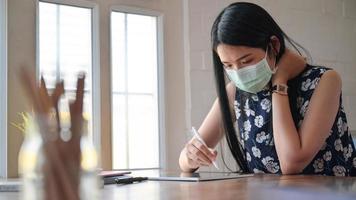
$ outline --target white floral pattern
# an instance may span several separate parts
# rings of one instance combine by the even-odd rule
[[[340,139],[336,139],[334,143],[335,149],[337,151],[342,151],[343,149],[343,147],[342,143]]]
[[[238,102],[236,101],[234,101],[234,107],[236,119],[239,119],[241,114],[241,110],[239,108],[240,106]]]
[[[320,80],[320,78],[318,77],[312,80],[310,79],[305,80],[307,81],[302,82],[301,90],[305,92],[309,90],[311,90],[315,89],[315,88],[319,82]]]
[[[261,144],[262,143],[266,141],[267,140],[269,140],[270,136],[271,135],[267,134],[263,131],[262,132],[257,134],[256,137],[256,142]]]
[[[306,112],[309,105],[309,100],[305,101],[300,109],[300,113],[302,117],[303,116],[304,117]]]
[[[309,89],[315,89],[316,86],[319,82],[320,78],[315,78],[311,83]]]
[[[350,144],[346,147],[344,147],[343,152],[345,160],[347,161],[352,155],[353,150],[351,144]]]
[[[279,170],[279,164],[276,162],[274,162],[274,158],[273,158],[269,156],[268,156],[264,158],[263,157],[262,162],[266,168],[268,172],[273,173],[277,173]]]
[[[249,133],[251,130],[251,124],[249,120],[248,120],[244,122],[244,130],[243,134],[244,132],[243,136],[244,140],[248,140],[249,138]]]
[[[249,162],[251,162],[251,157],[249,153],[250,152],[246,152],[246,160]]]
[[[339,136],[342,137],[344,133],[343,128],[344,130],[343,125],[343,119],[340,117],[339,117],[337,122],[338,132]]]
[[[255,126],[258,126],[256,127],[261,128],[263,126],[264,122],[263,116],[261,115],[260,115],[256,117],[254,121],[255,121]]]
[[[270,112],[271,108],[271,102],[268,98],[264,98],[261,102],[261,107],[264,111],[265,109],[267,113]]]
[[[254,156],[258,158],[262,157],[261,156],[261,152],[260,149],[255,146],[253,148],[252,146],[252,151]]]
[[[320,159],[316,159],[313,164],[315,174],[316,173],[318,173],[323,171],[324,169],[324,160],[319,158]]]
[[[303,91],[307,91],[309,88],[311,84],[311,79],[307,79],[306,81],[302,82],[302,85],[301,90]]]
[[[244,108],[244,110],[247,116],[251,116],[249,115],[254,116],[255,116],[255,111],[250,109],[249,105],[249,101],[247,98]]]
[[[331,151],[326,151],[324,155],[323,154],[323,159],[326,161],[330,161],[332,157],[332,155]]]
[[[324,68],[319,68],[320,74],[324,74],[322,73],[326,72],[326,69]]]
[[[345,167],[338,165],[333,167],[333,171],[335,176],[345,176],[346,169],[345,168]]]
[[[253,101],[258,101],[259,100],[257,95],[252,95],[251,97]]]

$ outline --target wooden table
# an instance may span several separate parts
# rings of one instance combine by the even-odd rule
[[[292,176],[264,175],[254,175],[256,176],[229,180],[198,182],[184,182],[162,181],[148,181],[140,183],[125,185],[108,185],[101,189],[101,199],[106,200],[136,199],[141,200],[158,200],[172,199],[176,200],[195,199],[202,199],[206,200],[215,199],[219,200],[226,199],[248,199],[255,200],[264,199],[268,200],[273,199],[294,200],[292,199],[303,200],[314,200],[318,199],[327,200],[333,200],[338,199],[343,200],[356,199],[356,178],[345,177],[305,176],[304,175]],[[0,193],[0,200],[10,200],[19,199],[19,193]],[[140,171],[139,173],[135,172],[134,175],[144,175],[146,171]]]

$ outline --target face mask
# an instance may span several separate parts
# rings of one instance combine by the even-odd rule
[[[267,48],[266,50],[266,54],[264,58],[259,62],[253,65],[247,66],[243,68],[238,70],[232,69],[228,69],[224,68],[230,80],[240,89],[247,92],[254,93],[254,94],[258,92],[263,90],[263,88],[267,85],[270,80],[272,76],[277,70],[276,66],[273,71],[272,71],[267,61]]]

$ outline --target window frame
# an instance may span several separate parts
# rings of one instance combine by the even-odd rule
[[[0,13],[1,17],[0,24],[0,43],[3,44],[0,48],[0,90],[2,94],[0,98],[0,133],[0,178],[6,178],[7,176],[7,119],[7,0],[0,0]]]
[[[82,0],[37,0],[36,3],[36,77],[38,81],[40,73],[39,64],[39,27],[39,2],[58,4],[56,5],[62,5],[73,6],[83,8],[87,8],[92,10],[92,70],[91,68],[92,74],[92,112],[93,142],[99,156],[100,155],[101,149],[101,107],[100,109],[101,103],[100,80],[100,51],[99,20],[99,9],[98,4],[90,1]]]
[[[110,19],[109,23],[110,28],[109,32],[110,36],[110,96],[110,102],[111,122],[110,126],[111,132],[110,137],[112,137],[113,131],[113,116],[112,107],[113,93],[112,88],[113,84],[112,75],[111,77],[112,71],[113,58],[112,51],[112,26],[111,28],[112,19],[111,14],[114,12],[118,12],[130,14],[134,14],[150,16],[157,17],[157,81],[157,94],[158,110],[157,112],[158,116],[159,154],[159,167],[154,169],[166,168],[167,164],[166,151],[166,139],[165,116],[165,103],[164,70],[164,31],[163,33],[164,27],[163,28],[164,21],[164,17],[163,13],[154,10],[146,9],[135,7],[127,6],[115,5],[110,7],[110,14],[109,12]],[[110,148],[111,154],[109,155],[113,156],[112,149],[113,145],[113,139],[110,142],[111,147]],[[113,166],[113,158],[110,158],[111,162],[111,166]],[[141,169],[149,169],[147,168],[138,168]]]

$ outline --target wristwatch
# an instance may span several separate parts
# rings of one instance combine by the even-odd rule
[[[272,91],[273,93],[277,93],[283,95],[288,95],[288,86],[285,84],[276,84],[272,86]]]

